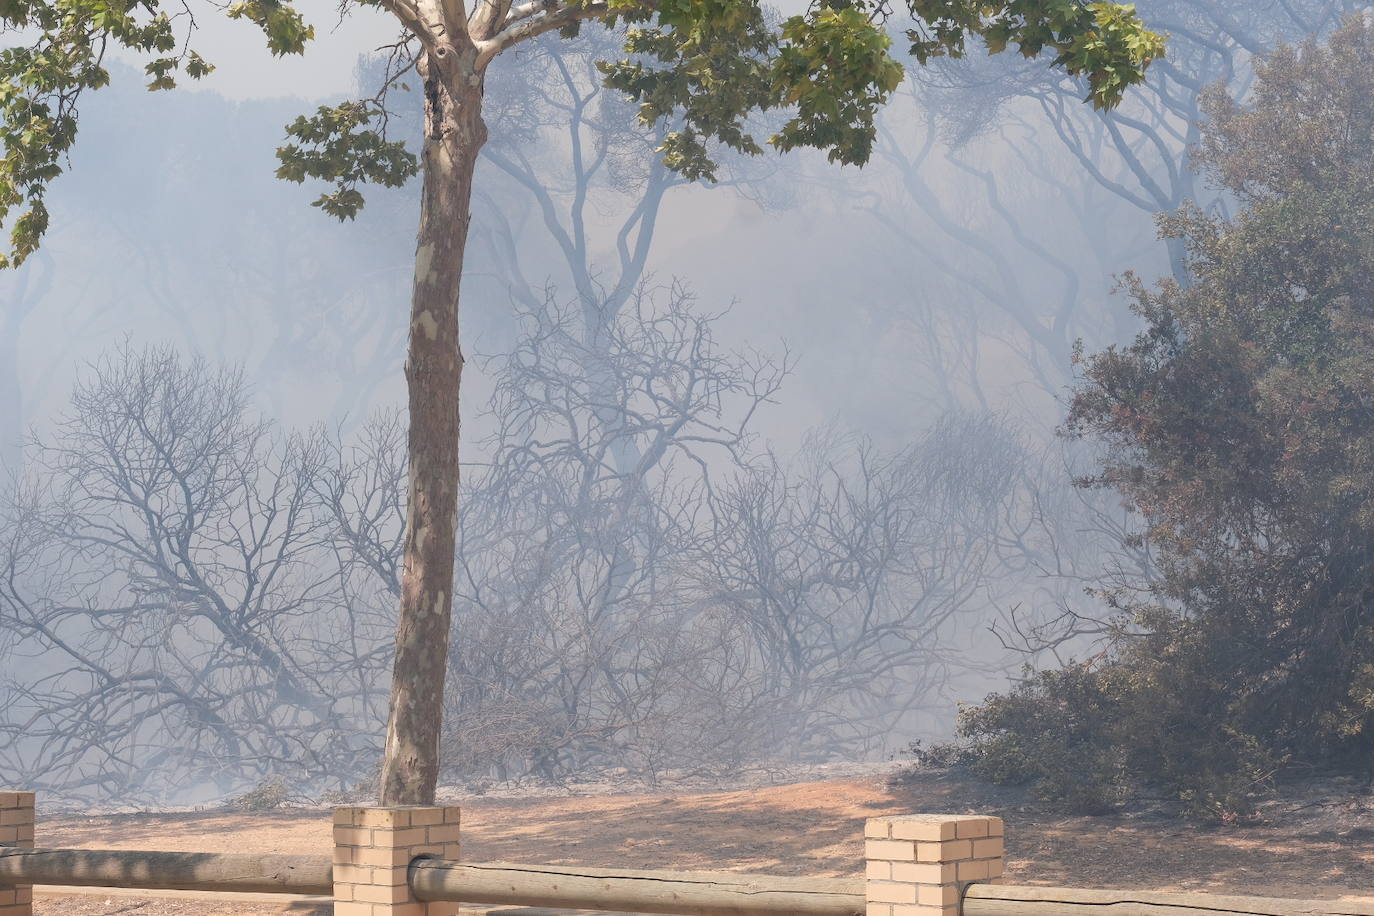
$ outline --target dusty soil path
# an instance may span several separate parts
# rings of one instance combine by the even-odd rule
[[[1339,817],[1279,817],[1267,825],[1222,829],[1199,828],[1162,815],[1056,817],[1015,791],[985,787],[945,773],[898,782],[879,776],[719,792],[548,798],[463,798],[465,859],[622,867],[752,871],[784,875],[845,876],[861,874],[862,820],[875,815],[916,812],[997,814],[1007,822],[1008,878],[1012,883],[1211,891],[1282,896],[1374,896],[1374,800],[1353,796],[1301,807],[1309,809],[1340,807]],[[37,845],[57,847],[324,853],[329,849],[330,817],[326,810],[294,810],[256,814],[210,813],[41,818]],[[183,899],[85,896],[40,896],[35,912],[40,915],[240,916],[284,911],[269,903],[222,904]],[[327,912],[328,907],[302,906],[296,912]]]

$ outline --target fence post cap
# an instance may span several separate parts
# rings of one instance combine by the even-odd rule
[[[994,816],[925,814],[890,815],[870,818],[866,821],[865,837],[871,839],[888,839],[915,840],[935,842],[957,839],[972,839],[1004,835],[1003,819]]]

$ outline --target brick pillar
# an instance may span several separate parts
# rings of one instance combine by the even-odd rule
[[[34,792],[0,791],[0,846],[34,848],[35,796]],[[32,887],[28,885],[0,885],[0,916],[32,916]]]
[[[407,879],[408,866],[417,857],[425,855],[452,860],[459,859],[460,808],[455,807],[396,806],[392,807],[353,807],[336,809],[334,821],[334,840],[333,873],[336,916],[454,916],[458,911],[458,903],[421,903],[411,895]]]
[[[959,916],[962,892],[969,883],[999,878],[1003,870],[1003,823],[998,817],[923,815],[875,817],[866,822],[866,882],[867,916]]]

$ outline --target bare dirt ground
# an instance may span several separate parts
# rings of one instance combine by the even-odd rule
[[[660,790],[637,794],[482,796],[457,799],[464,807],[464,859],[637,868],[750,871],[783,875],[851,876],[860,874],[863,819],[876,815],[918,812],[995,814],[1007,821],[1007,880],[1011,883],[1208,891],[1279,896],[1374,896],[1374,798],[1348,781],[1311,782],[1265,808],[1266,822],[1249,827],[1209,828],[1184,822],[1160,805],[1103,817],[1067,817],[1029,799],[1024,791],[991,787],[954,774],[934,772],[898,779],[891,767],[862,776],[724,791]],[[330,848],[330,812],[304,809],[247,814],[218,811],[47,818],[38,823],[38,846],[323,854]],[[37,916],[243,916],[281,912],[328,913],[329,907],[301,901],[289,910],[264,899],[232,904],[184,898],[152,898],[98,893],[75,896],[38,895]]]

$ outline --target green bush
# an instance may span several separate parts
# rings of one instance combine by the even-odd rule
[[[962,755],[992,781],[1030,784],[1038,794],[1084,811],[1108,810],[1126,797],[1163,790],[1199,817],[1225,822],[1248,818],[1284,764],[1367,771],[1374,748],[1374,380],[1374,31],[1374,26],[1356,16],[1326,44],[1280,49],[1256,66],[1256,84],[1247,107],[1213,90],[1204,100],[1208,119],[1196,160],[1242,207],[1230,220],[1187,207],[1160,220],[1165,232],[1186,240],[1195,283],[1147,286],[1129,275],[1124,284],[1145,327],[1131,344],[1086,356],[1065,427],[1066,435],[1100,442],[1105,457],[1085,485],[1112,488],[1140,515],[1158,563],[1158,577],[1135,593],[1110,596],[1120,616],[1114,640],[1094,662],[1030,675],[1020,685],[961,713]]]

